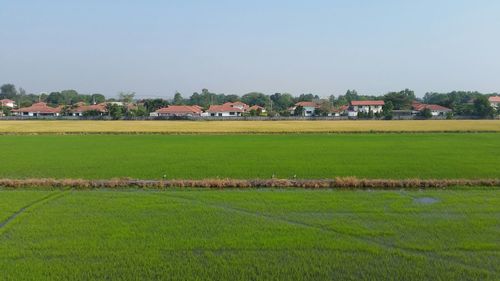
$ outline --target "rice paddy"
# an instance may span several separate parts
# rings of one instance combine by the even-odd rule
[[[134,189],[115,191],[105,189],[81,191],[63,190],[0,190],[0,267],[3,280],[295,280],[498,280],[500,276],[500,194],[499,190],[469,188],[446,190],[349,191],[277,189],[229,190],[198,190],[142,191]]]
[[[500,132],[500,120],[436,120],[382,121],[299,121],[95,121],[55,120],[31,120],[27,121],[0,121],[0,134],[23,134],[74,133],[146,133],[169,134],[205,134],[210,133],[223,134],[282,133],[331,133],[354,132]]]
[[[318,179],[342,177],[352,177],[374,179],[493,179],[500,178],[500,134],[494,133],[468,134],[331,134],[265,135],[75,135],[0,136],[2,151],[0,165],[0,177],[13,179],[34,178],[102,179],[121,178],[148,179],[256,179],[282,178],[287,179]]]
[[[500,174],[500,121],[438,121],[272,121],[189,122],[183,121],[0,121],[0,253],[1,280],[446,280],[500,280],[500,191],[498,187]],[[191,188],[210,182],[230,187],[239,182],[244,189],[209,189]],[[302,181],[323,189],[296,189]],[[268,188],[252,188],[251,183],[260,183]],[[133,179],[151,183],[147,185],[136,184]],[[283,189],[271,188],[276,180]]]

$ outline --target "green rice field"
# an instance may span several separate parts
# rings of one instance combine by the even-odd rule
[[[167,191],[125,190],[118,191],[105,189],[81,191],[65,190],[0,190],[0,269],[3,280],[472,280],[500,280],[500,191],[496,189],[458,189],[448,190],[403,190],[391,191],[267,189],[239,190],[171,190]]]
[[[421,133],[417,134],[347,134],[251,135],[10,135],[0,136],[1,157],[0,162],[0,178],[74,178],[97,179],[119,178],[158,179],[164,178],[171,179],[233,178],[237,179],[270,178],[324,178],[347,177],[400,179],[413,178],[434,179],[461,178],[500,178],[500,133],[459,133],[455,134]]]

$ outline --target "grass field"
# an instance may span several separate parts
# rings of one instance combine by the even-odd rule
[[[500,178],[500,134],[495,133],[459,134],[363,134],[279,135],[247,135],[243,136],[225,135],[52,135],[30,136],[0,136],[2,151],[0,165],[0,178],[72,178],[105,179],[123,177],[146,179],[161,179],[164,175],[171,179],[237,178],[241,179],[270,178],[274,175],[278,178],[327,178],[354,176],[361,178],[386,178],[390,179],[421,178],[451,179],[458,178]]]
[[[124,191],[0,190],[0,268],[3,280],[290,280],[499,280],[500,273],[500,190],[485,189],[416,191],[352,191],[262,190],[242,190],[205,191],[199,190],[178,190],[159,192],[131,190]]]
[[[469,131],[478,132],[484,131],[493,132],[500,132],[500,120],[428,120],[426,121],[0,121],[0,134],[23,133],[164,133],[169,134],[190,133],[305,133],[346,132],[368,132],[372,131],[383,132],[465,132]]]

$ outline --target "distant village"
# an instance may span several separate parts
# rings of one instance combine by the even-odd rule
[[[473,92],[454,92],[447,94],[428,94],[422,99],[417,99],[411,90],[389,93],[383,96],[363,96],[354,91],[348,91],[345,95],[323,99],[311,94],[299,96],[295,98],[288,94],[265,95],[261,93],[250,93],[241,97],[234,95],[213,94],[204,89],[201,94],[195,93],[187,100],[177,93],[173,100],[155,99],[134,100],[134,94],[123,94],[121,98],[106,100],[102,95],[97,96],[81,95],[72,90],[60,93],[52,93],[31,103],[25,99],[22,105],[13,98],[0,98],[0,117],[12,119],[35,118],[102,119],[127,119],[132,118],[155,119],[211,119],[226,119],[248,117],[273,118],[300,118],[379,119],[450,119],[458,116],[476,118],[495,118],[500,113],[500,94],[484,95]],[[0,97],[7,96],[4,84]],[[16,93],[15,97],[27,97]],[[64,99],[70,97],[69,102]],[[37,98],[33,94],[32,99]],[[431,103],[425,101],[436,101]]]

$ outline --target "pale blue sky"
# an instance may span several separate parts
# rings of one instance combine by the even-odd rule
[[[367,94],[382,94],[388,91],[412,88],[421,96],[427,91],[476,90],[487,92],[500,92],[500,0],[425,0],[421,1],[389,0],[302,1],[260,0],[237,1],[209,0],[134,1],[64,0],[0,0],[0,83],[11,82],[32,92],[74,89],[86,93],[99,92],[111,97],[120,91],[135,91],[141,97],[171,97],[176,90],[186,96],[205,87],[217,93],[241,94],[256,90],[267,93],[289,92],[295,95],[312,92],[323,96],[343,94],[349,88]]]

